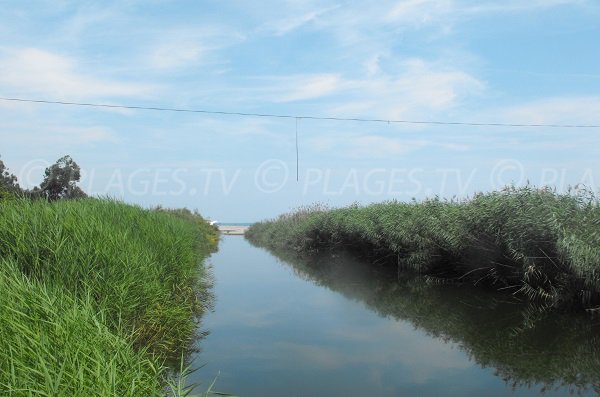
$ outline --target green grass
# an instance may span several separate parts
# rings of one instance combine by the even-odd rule
[[[109,200],[87,199],[50,203],[42,201],[14,200],[0,202],[0,321],[0,394],[15,396],[147,396],[166,395],[166,361],[182,356],[194,339],[198,319],[208,303],[208,292],[202,259],[216,248],[217,232],[197,215],[184,211],[148,210]]]
[[[593,310],[600,302],[600,205],[597,198],[588,192],[560,194],[550,190],[530,187],[516,188],[510,187],[501,191],[478,195],[466,201],[446,201],[436,198],[419,202],[389,202],[362,207],[355,205],[350,207],[330,210],[317,206],[301,209],[273,220],[255,224],[246,232],[246,237],[255,244],[274,249],[287,249],[302,253],[318,252],[327,249],[348,249],[376,264],[382,263],[422,274],[431,280],[459,282],[490,286],[553,306],[573,305]]]

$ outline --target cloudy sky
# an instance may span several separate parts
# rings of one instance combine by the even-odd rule
[[[307,119],[301,116],[488,123],[600,125],[600,3],[595,0],[506,0],[502,1],[434,0],[382,0],[371,4],[355,1],[80,1],[1,1],[0,13],[0,97],[295,116],[299,119],[80,107],[0,101],[0,156],[25,187],[39,184],[44,167],[69,153],[84,169],[83,189],[92,194],[113,196],[144,205],[197,208],[206,216],[227,222],[259,220],[315,201],[334,206],[435,195],[463,197],[512,183],[554,186],[562,190],[577,183],[600,189],[600,164],[596,142],[600,128],[505,127],[336,121]],[[296,179],[296,125],[298,129],[299,167]]]

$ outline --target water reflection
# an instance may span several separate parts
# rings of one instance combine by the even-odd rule
[[[277,257],[294,268],[297,276],[341,294],[348,298],[362,303],[381,316],[409,322],[429,335],[458,345],[471,359],[484,368],[490,368],[514,390],[536,388],[542,393],[552,390],[561,390],[576,394],[600,393],[600,325],[598,319],[582,314],[548,312],[540,308],[527,305],[509,296],[461,286],[435,285],[413,277],[401,276],[389,269],[368,266],[343,253],[330,253],[319,257],[303,258],[284,252],[271,252]],[[319,358],[318,353],[302,347],[303,353],[321,361],[321,365],[339,365],[345,357],[331,357]],[[339,330],[347,337],[352,334],[353,330]],[[359,340],[364,335],[356,335]]]
[[[304,260],[278,253],[279,259],[267,251],[252,246],[241,237],[225,236],[220,251],[212,257],[214,279],[215,309],[203,318],[203,328],[211,332],[200,344],[202,352],[194,356],[193,367],[200,368],[188,380],[208,387],[220,372],[214,390],[245,396],[454,396],[538,396],[541,389],[546,389],[546,397],[564,397],[571,390],[592,396],[599,390],[598,325],[587,317],[541,313],[503,296],[446,285],[431,285],[409,278],[398,281],[383,269],[374,270],[340,254]]]

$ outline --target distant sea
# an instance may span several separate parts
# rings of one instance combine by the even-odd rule
[[[239,222],[227,222],[229,223],[222,222],[224,223],[218,222],[218,225],[225,226],[251,226],[252,224],[253,223]]]

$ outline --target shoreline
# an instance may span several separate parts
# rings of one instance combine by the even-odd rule
[[[228,226],[218,225],[218,229],[221,234],[228,235],[234,235],[243,236],[247,230],[248,230],[249,226]]]

